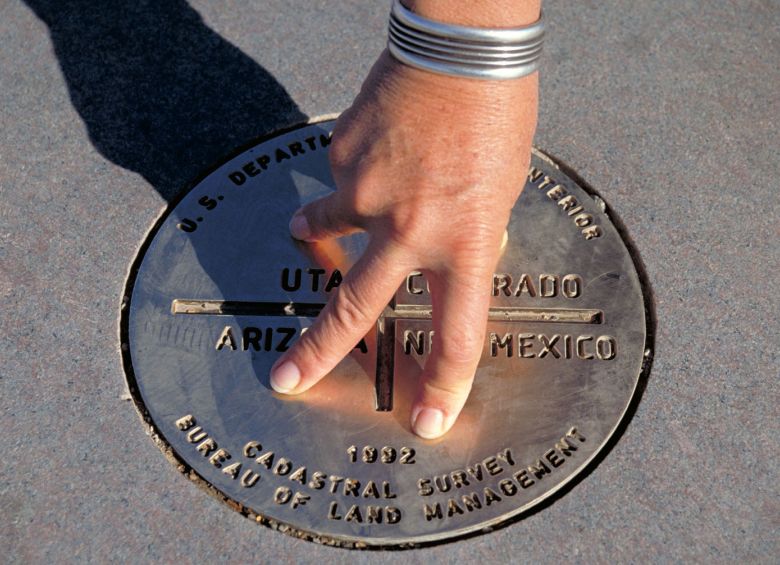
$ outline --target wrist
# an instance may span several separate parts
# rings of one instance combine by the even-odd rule
[[[408,66],[398,61],[385,50],[380,58],[369,81],[375,84],[387,104],[401,113],[411,112],[419,122],[431,118],[439,120],[447,120],[454,116],[477,127],[488,127],[496,129],[515,127],[519,123],[535,123],[538,97],[538,73],[509,81],[476,81],[471,79],[433,73]]]
[[[420,16],[444,23],[467,26],[479,27],[508,28],[528,25],[538,20],[541,12],[541,0],[401,0],[402,5]]]
[[[410,97],[455,104],[464,108],[492,102],[507,101],[520,96],[527,96],[531,90],[535,92],[538,84],[538,73],[507,81],[480,81],[464,77],[434,73],[407,65],[399,61],[385,49],[380,56],[378,63],[387,91],[398,91],[399,102]]]

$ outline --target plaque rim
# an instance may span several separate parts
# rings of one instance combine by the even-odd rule
[[[226,163],[255,146],[296,130],[336,119],[341,114],[333,113],[293,123],[252,139],[219,158],[190,181],[170,200],[143,237],[128,268],[119,309],[118,335],[120,342],[120,354],[128,393],[135,409],[150,438],[167,459],[182,474],[207,493],[241,514],[257,523],[295,538],[338,548],[369,550],[401,550],[428,547],[471,538],[509,526],[545,509],[570,491],[594,470],[612,450],[631,422],[647,386],[654,358],[657,319],[652,288],[646,268],[624,223],[596,190],[565,162],[534,145],[532,153],[559,170],[594,200],[618,233],[630,257],[638,278],[642,295],[645,323],[645,339],[642,365],[628,403],[611,431],[589,459],[582,463],[572,475],[537,498],[516,509],[513,514],[498,516],[477,529],[472,526],[450,532],[444,537],[437,538],[429,534],[412,541],[384,538],[378,542],[368,538],[321,534],[266,516],[234,499],[213,485],[186,462],[173,448],[152,418],[140,393],[132,363],[129,344],[129,323],[130,303],[139,270],[148,249],[163,224],[184,198],[206,178]]]

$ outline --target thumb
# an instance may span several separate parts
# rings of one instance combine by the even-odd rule
[[[312,202],[298,209],[293,216],[290,222],[289,227],[291,234],[295,239],[310,242],[340,237],[358,231],[349,209],[340,199],[338,191]]]

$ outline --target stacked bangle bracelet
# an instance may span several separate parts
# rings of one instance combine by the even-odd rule
[[[519,28],[479,28],[460,26],[434,21],[415,14],[403,6],[399,0],[394,0],[390,16],[388,46],[390,53],[401,62],[420,69],[446,75],[485,79],[511,79],[523,77],[537,70],[544,37],[544,25],[543,18],[528,26]]]

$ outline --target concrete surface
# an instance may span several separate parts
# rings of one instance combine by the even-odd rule
[[[599,190],[628,227],[652,279],[659,321],[655,364],[644,396],[623,438],[596,470],[552,506],[496,533],[430,549],[391,554],[348,552],[303,542],[255,525],[210,497],[177,473],[145,434],[125,391],[117,338],[118,308],[128,266],[148,228],[177,191],[206,167],[247,140],[284,124],[346,108],[383,41],[387,2],[304,0],[247,1],[91,2],[87,0],[1,0],[0,5],[0,434],[0,560],[11,562],[129,561],[138,562],[392,561],[643,562],[776,562],[780,559],[778,485],[778,219],[778,116],[780,112],[780,3],[775,0],[713,3],[688,0],[545,2],[550,31],[543,63],[541,116],[537,144],[570,165]]]

